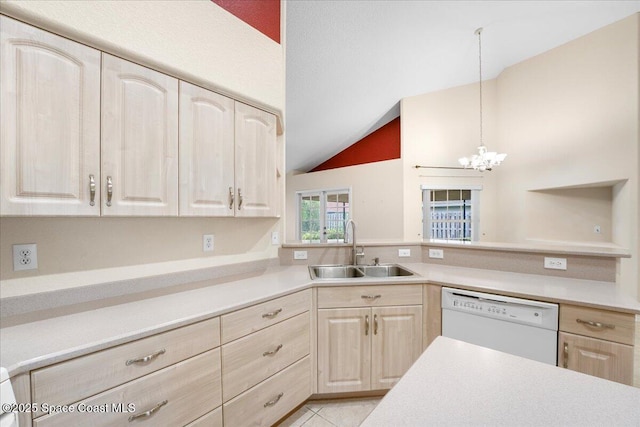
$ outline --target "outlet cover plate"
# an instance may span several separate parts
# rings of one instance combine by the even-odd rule
[[[565,258],[559,258],[545,257],[544,260],[544,268],[546,269],[567,270],[567,259]]]
[[[444,257],[444,250],[442,249],[429,249],[428,255],[429,253],[429,258],[439,259],[443,259]]]
[[[294,251],[294,260],[306,260],[308,257],[307,251]]]
[[[411,249],[398,249],[398,257],[410,257],[411,255]]]
[[[214,235],[203,235],[203,251],[206,252],[210,252],[214,251]]]
[[[13,261],[14,271],[38,269],[37,250],[37,246],[34,242],[33,244],[21,244],[13,245]]]
[[[279,237],[279,232],[277,231],[273,231],[271,234],[271,244],[274,245],[278,245],[280,244]]]

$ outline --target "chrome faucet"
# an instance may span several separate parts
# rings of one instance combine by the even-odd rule
[[[351,219],[349,219],[346,224],[345,231],[349,228],[349,225],[351,225],[352,246],[351,255],[351,265],[357,265],[358,263],[357,261],[358,257],[365,257],[364,251],[364,247],[359,253],[357,249],[356,232],[356,226],[355,222]]]

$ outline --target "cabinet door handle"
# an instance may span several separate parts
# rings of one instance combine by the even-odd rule
[[[94,206],[95,205],[95,201],[96,187],[95,178],[93,174],[89,174],[89,181],[90,201],[90,206]]]
[[[369,317],[367,314],[365,317],[365,336],[367,336],[369,332]]]
[[[376,295],[361,295],[361,298],[364,299],[371,300],[375,300],[382,297],[380,296],[382,295],[378,294]]]
[[[576,321],[578,323],[587,325],[595,328],[604,329],[615,329],[615,325],[598,322],[590,321],[586,321],[578,318]]]
[[[278,353],[283,346],[283,344],[279,344],[274,350],[264,352],[263,355],[263,357],[275,355],[277,353]]]
[[[233,209],[234,199],[234,192],[232,187],[229,187],[229,208],[230,210]]]
[[[239,211],[242,207],[243,202],[243,198],[241,190],[241,188],[238,188],[238,209]]]
[[[273,406],[283,397],[284,393],[282,391],[278,396],[271,400],[267,402],[263,405],[265,408]]]
[[[374,335],[377,335],[378,329],[378,325],[377,314],[375,314],[374,317]]]
[[[281,312],[282,312],[282,308],[280,308],[276,310],[271,312],[266,313],[262,315],[262,318],[266,318],[271,319],[275,317]]]
[[[112,203],[111,203],[113,192],[113,185],[111,176],[107,176],[106,183],[107,193],[107,197],[106,206],[110,207]]]
[[[164,400],[152,408],[142,413],[130,416],[128,419],[129,423],[139,418],[144,418],[152,416],[155,412],[157,412],[160,408],[168,403],[168,400]]]
[[[130,359],[125,362],[126,366],[128,366],[137,363],[144,363],[154,359],[161,355],[165,353],[167,351],[164,349],[162,349],[158,351],[149,355],[133,359]]]
[[[563,347],[563,366],[564,368],[568,368],[569,351],[567,342],[564,342]]]

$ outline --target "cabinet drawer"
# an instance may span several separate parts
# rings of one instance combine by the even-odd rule
[[[101,351],[33,371],[31,375],[33,402],[53,404],[64,404],[74,402],[145,375],[216,347],[220,345],[219,332],[219,318],[214,318]],[[149,361],[130,362],[154,354]]]
[[[307,290],[272,300],[230,313],[222,316],[222,342],[226,343],[304,312],[310,310],[311,304],[311,290]]]
[[[34,427],[73,426],[93,426],[134,425],[165,426],[172,427],[186,424],[200,417],[221,405],[220,349],[215,349],[207,352],[107,391],[80,402],[73,404],[74,412],[61,412],[43,416],[34,420]],[[139,415],[151,410],[157,408],[152,414],[131,420],[131,416]],[[125,412],[128,407],[135,408],[133,412]]]
[[[224,426],[270,426],[308,398],[311,394],[311,372],[310,357],[308,356],[269,379],[238,396],[223,405]]]
[[[318,308],[336,308],[359,307],[381,306],[394,305],[418,305],[422,304],[422,285],[379,285],[377,286],[354,286],[318,288]]]
[[[558,365],[576,371],[629,385],[633,384],[633,347],[627,345],[560,332],[559,334]]]
[[[634,345],[634,332],[635,316],[631,314],[591,308],[569,305],[560,305],[560,319],[559,330],[621,343],[630,345]]]
[[[224,367],[223,378],[223,384],[224,402],[255,385],[310,353],[310,314],[306,312],[297,316],[225,345],[222,348],[222,362]]]

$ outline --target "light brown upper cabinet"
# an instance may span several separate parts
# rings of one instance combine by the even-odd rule
[[[256,217],[277,215],[276,120],[274,115],[185,82],[180,82],[180,216],[231,216]]]
[[[180,216],[233,216],[235,187],[234,176],[234,100],[191,84],[180,81],[180,142],[179,146],[180,158]]]
[[[102,214],[106,216],[176,216],[178,212],[178,80],[174,78],[107,54],[103,53],[102,76],[102,145],[101,149],[103,194],[102,201]]]
[[[100,214],[100,52],[96,50],[0,15],[1,46],[0,61],[0,111],[1,146],[0,215],[63,215],[96,216]]]
[[[236,101],[235,106],[235,174],[236,196],[235,204],[236,216],[248,217],[277,216],[277,181],[276,158],[276,119],[274,115]]]

